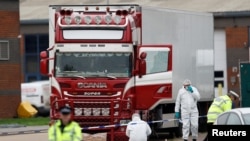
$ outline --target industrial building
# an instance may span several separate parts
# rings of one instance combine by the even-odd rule
[[[214,29],[215,37],[214,35],[215,57],[215,87],[222,83],[223,93],[225,93],[230,89],[239,93],[240,85],[238,77],[239,69],[239,61],[249,61],[249,42],[250,38],[249,34],[250,30],[249,26],[250,24],[250,4],[248,0],[237,1],[233,0],[228,1],[214,0],[206,1],[206,5],[199,0],[190,0],[186,1],[178,0],[161,1],[145,0],[136,0],[130,1],[122,0],[97,0],[93,1],[83,0],[84,1],[74,0],[69,2],[57,0],[53,1],[46,0],[33,2],[34,1],[26,0],[20,3],[21,13],[21,33],[23,36],[24,47],[27,51],[24,57],[24,81],[29,81],[47,79],[39,74],[39,51],[47,48],[48,46],[47,39],[48,41],[48,6],[55,4],[75,5],[84,4],[128,4],[133,3],[145,6],[152,6],[183,10],[203,12],[210,12],[214,14]],[[30,44],[32,44],[33,49],[29,51]],[[215,93],[217,93],[217,89],[215,89]],[[34,67],[30,66],[31,63]]]
[[[22,49],[20,47],[20,35],[19,12],[19,0],[0,0],[0,18],[1,16],[0,29],[0,108],[0,118],[12,117],[16,116],[16,110],[20,102],[20,85],[22,77],[21,62],[21,57],[23,53]]]

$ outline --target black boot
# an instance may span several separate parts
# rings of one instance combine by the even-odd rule
[[[187,140],[183,139],[185,140],[183,141],[189,141]]]
[[[193,139],[193,141],[196,141],[196,139]]]

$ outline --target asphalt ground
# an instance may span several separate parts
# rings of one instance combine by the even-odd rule
[[[17,135],[29,134],[40,133],[47,133],[48,127],[50,126],[28,126],[26,127],[18,127],[14,128],[10,127],[0,128],[0,137],[2,136]]]
[[[48,126],[31,126],[29,127],[11,128],[0,128],[0,141],[46,141],[48,140],[47,129],[48,131]],[[165,135],[164,133],[158,135],[158,138],[151,139],[148,141],[183,141],[182,138],[172,138],[166,133]],[[198,141],[202,141],[206,134],[207,133],[199,133],[199,136]],[[191,136],[188,140],[192,140]]]

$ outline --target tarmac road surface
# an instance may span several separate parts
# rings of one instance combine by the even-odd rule
[[[47,134],[48,133],[34,133],[32,134],[24,134],[14,135],[0,136],[0,140],[3,141],[48,141]]]
[[[47,132],[48,127],[46,126],[40,126],[36,127],[31,127],[13,128],[0,128],[0,141],[48,141],[48,137]],[[166,134],[159,135],[159,138],[155,139],[150,139],[150,141],[183,141],[182,138],[177,138],[171,139],[167,136],[164,135]],[[206,134],[207,133],[199,133],[199,136],[198,141],[202,141]],[[191,136],[190,139],[188,140],[191,140]]]
[[[47,134],[48,133],[34,133],[32,134],[28,134],[14,135],[0,136],[0,140],[3,141],[48,141]],[[168,140],[163,139],[159,139],[149,140],[152,141],[184,141],[180,138],[176,138],[174,139],[166,139]],[[203,133],[199,134],[199,136],[198,141],[202,141],[205,135],[207,134],[204,133]],[[191,139],[192,138],[188,139],[191,140]]]
[[[172,138],[161,136],[160,135],[159,139],[150,139],[150,141],[182,141],[184,140],[180,137],[181,138]],[[199,133],[198,140],[196,141],[203,141],[203,140],[207,134],[208,133],[203,132],[205,133]],[[191,135],[189,138],[190,141],[192,140],[192,139]]]

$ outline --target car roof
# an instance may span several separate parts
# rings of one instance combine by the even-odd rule
[[[37,81],[27,82],[30,83],[49,83],[49,80],[39,80],[41,81]]]
[[[31,86],[34,85],[32,86],[37,85],[48,85],[49,84],[49,80],[43,80],[41,81],[26,82],[20,84],[23,86]]]
[[[235,112],[244,114],[248,114],[249,113],[250,115],[250,107],[246,107],[242,108],[236,108],[229,111],[227,112]]]

